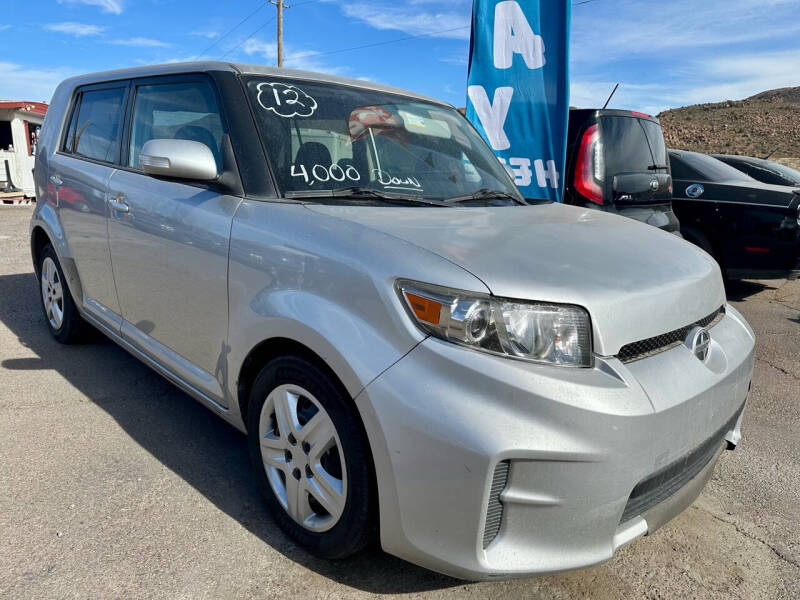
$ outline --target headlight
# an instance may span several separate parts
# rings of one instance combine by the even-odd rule
[[[591,366],[590,322],[586,310],[576,306],[505,300],[482,294],[457,290],[400,279],[397,283],[398,291],[411,316],[422,330],[441,339],[487,352],[532,361],[567,366]]]

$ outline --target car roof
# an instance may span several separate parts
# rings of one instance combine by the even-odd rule
[[[729,159],[741,162],[757,164],[761,164],[769,162],[765,159],[756,157],[745,156],[739,155],[715,154],[711,154],[714,158],[723,159]]]
[[[591,115],[598,118],[607,116],[630,117],[635,117],[659,123],[659,121],[657,117],[644,113],[630,110],[618,109],[584,108],[570,107],[569,111],[571,115],[589,116]]]
[[[117,80],[166,75],[215,71],[228,71],[243,75],[260,75],[338,84],[374,91],[392,93],[449,107],[452,106],[441,100],[406,90],[364,80],[314,72],[281,68],[270,66],[219,61],[195,61],[170,63],[133,67],[85,74],[72,77],[61,83],[72,88],[80,86]]]

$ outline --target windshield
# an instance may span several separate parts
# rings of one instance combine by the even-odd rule
[[[503,167],[485,143],[464,118],[454,109],[393,94],[329,83],[250,76],[247,80],[247,87],[257,124],[282,195],[311,197],[316,190],[323,196],[331,196],[331,190],[358,189],[363,197],[364,188],[381,194],[406,195],[433,200],[444,200],[475,195],[476,199],[491,197],[493,191],[522,199],[520,194]]]
[[[638,118],[613,116],[601,117],[603,140],[607,173],[611,176],[627,173],[648,173],[654,161],[643,126]]]

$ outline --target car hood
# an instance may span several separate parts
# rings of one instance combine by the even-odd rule
[[[726,301],[719,267],[709,255],[676,236],[639,222],[594,210],[557,204],[525,207],[448,208],[370,207],[307,205],[311,211],[351,221],[414,244],[457,264],[481,280],[494,295],[501,297],[574,304],[586,307],[592,320],[595,353],[614,356],[623,345],[665,333],[683,327],[712,313]]]

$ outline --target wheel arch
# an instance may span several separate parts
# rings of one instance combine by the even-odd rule
[[[365,419],[354,398],[341,379],[325,359],[309,347],[293,339],[282,337],[275,337],[264,340],[252,348],[243,362],[238,374],[236,385],[237,402],[245,432],[247,432],[249,395],[253,384],[260,371],[270,360],[283,356],[298,356],[311,362],[329,376],[345,397],[357,418],[361,428],[361,432],[369,453],[369,460],[370,480],[378,499],[376,510],[378,514],[378,522],[380,522],[380,490],[375,463],[375,457],[372,438],[366,428]]]
[[[31,249],[31,253],[35,271],[38,277],[40,257],[43,249],[47,244],[52,244],[50,237],[43,227],[39,225],[37,225],[32,228],[30,237]]]
[[[313,363],[329,375],[342,392],[350,401],[363,426],[363,421],[354,401],[351,393],[332,367],[323,357],[308,346],[298,341],[285,337],[273,337],[262,341],[252,348],[243,361],[238,373],[236,385],[237,401],[241,418],[246,428],[249,394],[256,377],[262,368],[271,360],[279,357],[288,355],[299,356]]]
[[[719,261],[718,250],[714,242],[707,233],[697,228],[690,225],[688,226],[681,225],[680,230],[685,239],[712,255],[715,259]]]
[[[51,245],[56,255],[67,280],[67,288],[79,310],[82,305],[83,294],[81,281],[74,260],[67,253],[64,236],[53,236],[47,219],[40,219],[31,226],[30,237],[31,253],[34,270],[38,278],[41,252],[46,245]]]

